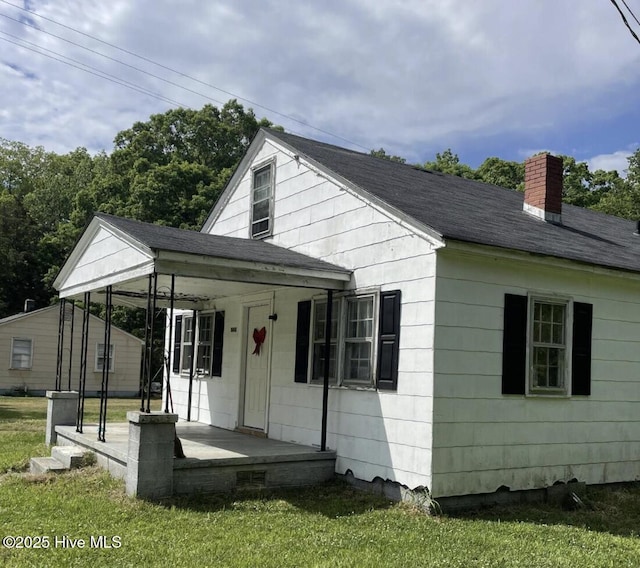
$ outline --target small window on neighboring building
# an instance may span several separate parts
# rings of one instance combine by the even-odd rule
[[[252,238],[264,237],[272,234],[273,214],[273,185],[274,171],[273,164],[271,163],[253,171],[251,198],[251,228],[250,233]]]
[[[103,371],[104,367],[105,357],[105,343],[98,343],[96,349],[96,362],[95,371]],[[110,343],[109,347],[108,362],[108,369],[110,372],[114,371],[114,345]]]
[[[32,369],[32,340],[23,338],[12,338],[11,359],[11,369]]]

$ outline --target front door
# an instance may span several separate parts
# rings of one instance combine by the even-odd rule
[[[269,303],[264,305],[252,306],[248,308],[248,312],[246,336],[246,354],[244,396],[244,414],[243,426],[260,430],[265,430],[265,425],[268,385],[269,351],[270,339],[267,335],[270,309]]]

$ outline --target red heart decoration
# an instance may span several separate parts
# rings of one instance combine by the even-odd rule
[[[261,347],[264,342],[266,338],[266,329],[267,328],[263,327],[259,330],[254,327],[253,334],[253,339],[255,343],[255,348],[252,354],[259,355]]]

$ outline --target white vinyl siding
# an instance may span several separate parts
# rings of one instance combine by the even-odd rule
[[[371,388],[333,388],[329,398],[328,446],[338,452],[337,473],[351,471],[357,478],[371,481],[376,477],[397,481],[411,487],[431,485],[433,343],[435,283],[435,244],[349,189],[334,182],[330,176],[309,167],[302,156],[298,158],[268,140],[255,154],[252,162],[258,166],[273,159],[276,181],[273,244],[280,246],[351,269],[358,289],[402,290],[402,306],[397,391],[384,392]],[[312,385],[294,382],[297,302],[313,299],[314,291],[299,289],[274,291],[277,320],[273,327],[271,382],[269,396],[268,437],[314,446],[320,442],[322,391],[317,381]],[[200,420],[230,428],[236,426],[242,362],[228,359],[224,381],[215,384],[202,382],[195,406],[200,409]],[[251,205],[252,171],[250,166],[224,197],[224,207],[209,230],[211,234],[244,237],[251,234]],[[241,299],[230,299],[223,304],[231,327],[237,326],[239,332],[229,334],[232,342],[224,348],[241,352]],[[188,396],[187,381],[180,381],[180,412],[185,415]],[[314,343],[313,315],[315,304],[311,311],[310,344]],[[309,360],[310,378],[313,374],[311,345]],[[338,373],[344,369],[338,355]],[[172,385],[175,403],[178,386]],[[375,352],[372,359],[375,376],[376,357]]]
[[[12,338],[11,357],[10,369],[31,369],[32,365],[32,340],[24,338]]]

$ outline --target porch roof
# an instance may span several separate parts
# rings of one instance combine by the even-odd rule
[[[265,289],[282,286],[340,290],[345,288],[351,277],[351,271],[329,263],[264,241],[220,236],[140,222],[100,213],[95,216],[75,246],[54,282],[61,298],[79,298],[86,292],[99,292],[112,285],[114,303],[132,306],[146,306],[148,287],[148,275],[154,272],[158,274],[158,302],[168,302],[172,275],[176,276],[175,307],[199,308],[218,297],[258,292]],[[92,301],[100,301],[93,296]]]

